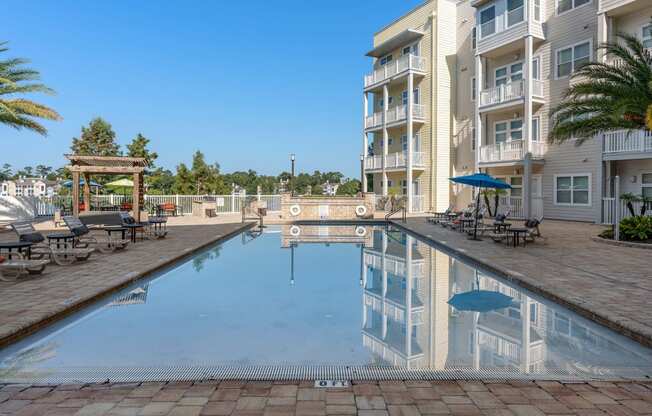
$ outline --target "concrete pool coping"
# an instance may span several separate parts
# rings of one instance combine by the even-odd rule
[[[214,244],[225,241],[255,226],[256,222],[246,222],[239,224],[228,224],[235,227],[224,234],[218,234],[213,238],[207,239],[196,245],[187,247],[171,257],[167,257],[142,269],[126,274],[119,284],[109,286],[98,291],[87,297],[75,299],[61,308],[40,319],[27,324],[14,331],[0,337],[0,349],[16,342],[38,331],[63,319],[103,298],[119,291],[138,281],[171,265],[188,258],[194,254]],[[174,233],[167,238],[174,239]],[[47,279],[46,276],[36,278]]]

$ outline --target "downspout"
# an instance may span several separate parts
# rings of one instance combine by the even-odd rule
[[[436,164],[436,128],[437,124],[436,120],[437,84],[437,71],[438,47],[436,31],[437,31],[436,22],[437,14],[434,10],[430,15],[431,25],[431,48],[432,52],[431,67],[431,76],[430,119],[430,176],[430,209],[434,211],[436,205],[437,191]]]

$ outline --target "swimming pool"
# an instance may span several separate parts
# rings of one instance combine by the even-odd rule
[[[333,375],[367,378],[399,377],[491,377],[507,376],[582,378],[644,377],[652,373],[652,351],[624,337],[396,229],[377,225],[287,225],[267,228],[261,233],[252,230],[201,252],[1,351],[0,378],[6,381],[53,380],[105,380],[254,377],[306,378]],[[468,301],[459,304],[460,295]]]

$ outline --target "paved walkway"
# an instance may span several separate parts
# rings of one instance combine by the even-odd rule
[[[48,265],[44,274],[33,278],[27,278],[14,282],[0,282],[0,346],[43,326],[46,322],[59,318],[71,309],[83,306],[98,296],[119,286],[125,285],[137,278],[170,263],[187,254],[241,229],[245,226],[241,222],[232,224],[174,225],[168,226],[169,234],[165,239],[130,244],[126,250],[108,254],[94,253],[88,261],[66,266]],[[15,241],[16,237],[13,233],[2,232],[0,236],[0,241]],[[48,229],[48,223],[39,224],[39,229]]]
[[[388,416],[448,415],[467,416],[542,416],[546,415],[619,416],[632,416],[652,414],[652,391],[649,384],[622,383],[562,384],[555,382],[522,382],[500,383],[465,382],[388,382],[356,384],[349,388],[337,389],[314,389],[314,382],[292,383],[210,381],[193,383],[168,383],[80,385],[68,385],[46,387],[6,386],[0,390],[0,415],[30,415],[57,416],[70,415],[155,416],[227,415],[266,416],[303,415],[310,416],[333,415]]]
[[[556,221],[545,221],[541,228],[544,239],[525,247],[513,248],[488,240],[480,242],[467,240],[466,235],[429,223],[423,218],[411,218],[404,224],[399,224],[431,240],[445,244],[480,262],[507,273],[510,277],[527,287],[545,295],[584,315],[647,345],[652,347],[652,316],[649,305],[652,298],[652,250],[612,246],[593,241],[591,237],[597,235],[604,227],[590,224]]]

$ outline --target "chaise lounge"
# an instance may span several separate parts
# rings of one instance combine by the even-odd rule
[[[82,248],[74,247],[74,244],[62,243],[57,243],[56,246],[52,246],[46,242],[47,237],[35,230],[33,226],[30,222],[25,222],[21,223],[12,223],[12,228],[18,236],[20,241],[28,242],[33,244],[31,249],[32,257],[39,259],[48,258],[59,265],[69,265],[76,261],[84,261],[88,259],[94,250],[93,248]]]

